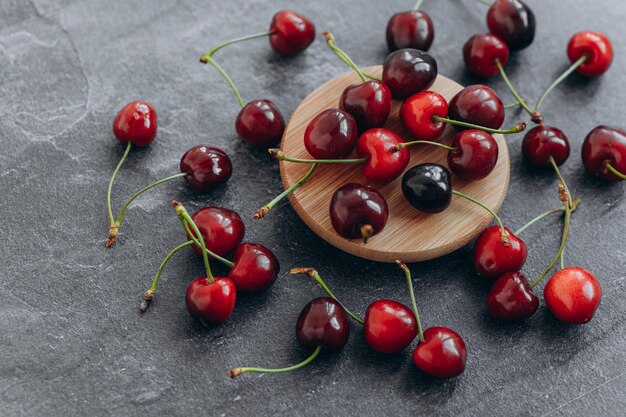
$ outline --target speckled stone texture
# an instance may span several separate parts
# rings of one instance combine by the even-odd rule
[[[534,99],[566,65],[565,45],[573,32],[589,28],[602,30],[613,40],[616,56],[612,69],[598,80],[573,76],[551,95],[543,107],[547,123],[561,128],[572,141],[572,156],[562,169],[575,195],[584,201],[572,219],[573,235],[566,252],[566,260],[594,271],[603,285],[604,297],[594,320],[586,326],[568,326],[555,321],[544,306],[526,324],[501,325],[488,317],[484,302],[488,287],[471,273],[471,245],[439,260],[411,265],[424,324],[452,326],[465,338],[469,354],[466,373],[454,381],[437,381],[423,375],[411,364],[409,351],[387,357],[368,350],[359,327],[354,326],[350,341],[341,354],[323,354],[307,369],[284,375],[249,375],[230,381],[227,369],[241,365],[285,366],[307,356],[294,339],[294,322],[302,306],[322,292],[312,281],[285,273],[293,266],[315,266],[345,303],[361,314],[373,298],[390,298],[409,303],[403,277],[397,266],[367,262],[340,252],[314,235],[284,202],[263,220],[253,224],[251,213],[281,190],[277,166],[263,151],[243,145],[233,130],[238,104],[216,70],[198,63],[198,56],[218,41],[267,28],[274,12],[288,6],[312,18],[320,31],[328,28],[359,65],[381,64],[387,54],[383,31],[389,16],[414,4],[400,1],[290,1],[98,0],[3,0],[0,4],[0,202],[2,241],[0,248],[0,414],[4,416],[248,415],[321,416],[341,415],[524,416],[623,416],[626,411],[626,319],[625,184],[604,184],[584,173],[578,152],[585,134],[597,124],[625,125],[623,110],[626,80],[626,3],[608,0],[528,1],[537,16],[538,34],[531,47],[512,56],[507,69],[524,96]],[[202,262],[192,250],[176,256],[165,270],[158,297],[148,313],[140,316],[138,304],[163,256],[184,238],[169,202],[173,197],[185,202],[191,211],[208,204],[238,209],[248,226],[246,238],[274,249],[283,267],[276,285],[264,295],[240,296],[231,321],[217,328],[206,328],[191,321],[182,302],[187,282],[202,273]],[[234,163],[234,175],[227,185],[206,196],[194,195],[181,181],[157,188],[139,199],[128,212],[117,247],[104,249],[107,226],[105,199],[107,181],[123,150],[111,133],[112,119],[121,106],[132,99],[147,99],[159,111],[159,138],[147,149],[133,151],[114,188],[114,204],[117,209],[131,192],[154,180],[175,173],[183,151],[200,142],[226,149]],[[277,57],[264,39],[220,50],[219,60],[232,75],[245,98],[270,98],[288,116],[303,97],[329,78],[347,70],[319,38],[304,54],[290,60]],[[471,34],[485,31],[486,7],[474,0],[425,1],[423,7],[432,17],[437,31],[431,51],[438,61],[440,72],[464,84],[481,82],[464,71],[460,47]],[[520,135],[509,139],[512,164],[510,191],[500,214],[513,229],[541,211],[558,205],[553,172],[531,168],[521,160]],[[525,273],[533,277],[543,269],[558,246],[561,222],[555,217],[523,234],[530,247]],[[504,84],[496,77],[488,82],[509,102]],[[506,124],[525,118],[520,111],[510,111]]]

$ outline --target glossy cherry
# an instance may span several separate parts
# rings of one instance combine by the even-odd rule
[[[355,119],[347,112],[337,109],[328,109],[323,111],[313,118],[306,128],[304,136],[304,145],[313,158],[320,159],[337,159],[344,158],[352,152],[356,144],[357,136],[357,127]]]
[[[582,148],[582,160],[585,167],[589,172],[607,181],[615,182],[623,180],[626,175],[626,132],[620,129],[604,126],[598,126],[589,132],[584,140]],[[609,165],[618,172],[623,176],[619,176],[609,170]]]
[[[308,348],[314,348],[321,347],[328,350],[337,350],[342,348],[346,343],[349,337],[349,326],[348,317],[340,303],[329,297],[320,297],[314,299],[305,306],[299,315],[296,326],[296,337],[301,346]]]
[[[490,7],[487,16],[487,25],[491,33],[500,37],[508,46],[512,50],[520,50],[526,48],[533,42],[535,34],[535,17],[533,12],[525,3],[520,0],[496,0]]]
[[[432,91],[421,91],[409,97],[402,105],[400,109],[400,119],[402,123],[412,135],[421,140],[434,140],[441,136],[445,128],[445,123],[433,119],[434,116],[447,117],[448,113],[448,104],[442,95]]]
[[[422,371],[434,377],[441,378],[453,378],[463,373],[466,364],[467,352],[465,344],[460,335],[451,329],[444,327],[432,327],[425,330],[424,335],[425,341],[418,344],[413,353],[413,362]]]
[[[447,158],[450,169],[457,175],[462,178],[470,180],[479,180],[488,176],[496,166],[499,152],[498,145],[493,136],[486,132],[474,129],[459,132],[454,138],[452,145],[454,149],[449,152]]]
[[[507,228],[505,228],[505,236],[509,239],[507,244],[502,242],[501,228],[498,226],[492,226],[483,231],[475,243],[473,254],[473,264],[475,272],[479,275],[487,279],[494,279],[508,272],[516,272],[520,270],[526,261],[527,255],[527,249],[525,243]]]
[[[405,99],[419,91],[428,89],[434,82],[438,73],[436,61],[432,56],[425,52],[415,49],[405,48],[393,52],[386,58],[383,69],[383,81],[390,89],[394,99],[399,100]]]
[[[519,321],[527,319],[537,311],[539,304],[539,300],[532,290],[525,276],[519,272],[507,272],[497,279],[492,286],[487,297],[487,307],[492,316],[500,320],[507,321]]]
[[[389,88],[381,82],[377,81],[367,81],[360,84],[347,86],[340,97],[339,108],[342,110],[349,113],[354,117],[359,131],[364,131],[371,128],[383,127],[389,116],[391,109],[392,97]]]
[[[505,66],[509,57],[509,49],[502,39],[494,35],[488,34],[478,34],[472,36],[465,44],[463,48],[463,55],[466,66],[469,71],[481,77],[492,77],[500,72],[495,62],[499,61],[502,66]]]
[[[235,211],[220,207],[206,207],[199,210],[193,214],[192,218],[204,239],[207,249],[215,253],[221,257],[233,251],[242,242],[245,232],[245,226],[239,215]],[[199,253],[201,253],[201,249],[194,244],[193,247]]]
[[[253,145],[265,147],[274,145],[280,141],[285,127],[284,118],[276,106],[271,101],[263,99],[264,100],[254,100],[246,104],[240,111],[236,119],[235,127],[238,135],[244,141]]]
[[[613,49],[610,40],[602,33],[591,31],[584,31],[574,34],[567,45],[567,53],[569,60],[573,63],[582,57],[586,55],[587,59],[576,69],[580,74],[589,77],[596,77],[601,75],[608,70],[613,60]]]
[[[371,303],[366,310],[364,321],[364,334],[367,344],[374,350],[383,353],[395,353],[400,351],[407,347],[415,338],[418,332],[416,319],[414,314],[411,309],[400,303],[390,300],[378,300]]]
[[[451,201],[452,193],[451,175],[448,169],[439,164],[429,163],[423,163],[415,166],[406,171],[402,179],[402,192],[409,203],[414,207],[421,211],[428,213],[438,213],[444,211],[449,205]]]
[[[348,239],[362,238],[364,241],[380,232],[385,227],[388,216],[388,207],[385,198],[376,190],[369,186],[353,183],[348,183],[335,191],[331,199],[329,211],[332,225],[336,232],[341,236]]]
[[[417,10],[412,10],[394,14],[388,21],[386,31],[386,40],[390,52],[405,48],[411,48],[426,51],[430,48],[434,38],[434,28],[433,23],[430,17],[427,13]]]
[[[226,153],[218,148],[202,145],[197,145],[188,150],[183,156],[180,161],[180,172],[188,174],[184,177],[192,189],[200,192],[206,192],[227,181],[232,176],[232,164],[230,159]]]
[[[566,323],[579,324],[583,324],[589,322],[593,317],[601,301],[602,292],[600,284],[594,275],[586,269],[579,267],[568,267],[558,271],[549,279],[544,288],[544,298],[547,306],[554,316],[559,320]]]
[[[256,292],[264,290],[270,287],[275,281],[280,269],[279,263],[276,257],[269,249],[262,245],[251,243],[242,243],[235,249],[234,256],[234,265],[231,269],[228,276],[234,283],[238,292]]]
[[[314,24],[307,18],[295,12],[288,10],[282,10],[274,14],[269,30],[272,33],[269,38],[271,47],[279,54],[287,57],[295,55],[303,51],[314,41],[316,32]]]
[[[449,103],[448,116],[451,119],[495,129],[499,129],[502,125],[505,117],[505,112],[503,103],[494,90],[487,86],[483,85],[472,85],[465,88],[455,95]],[[458,130],[466,129],[460,126],[454,126]]]
[[[522,151],[527,160],[533,164],[543,167],[551,167],[550,157],[553,158],[557,166],[561,165],[568,159],[570,152],[570,146],[567,138],[562,131],[557,128],[542,125],[538,125],[527,132],[522,143]]]
[[[153,107],[146,102],[140,101],[133,101],[124,106],[115,117],[113,124],[113,132],[117,139],[122,142],[130,142],[134,145],[142,147],[147,146],[156,138],[158,121],[157,114]]]
[[[186,293],[186,304],[189,314],[194,318],[204,323],[213,325],[223,323],[230,317],[235,305],[236,299],[236,291],[234,283],[228,278],[222,278],[216,277],[214,281],[210,282],[206,277],[201,277],[195,279],[189,283]]]
[[[398,152],[391,152],[391,148],[404,142],[404,139],[391,130],[383,128],[375,128],[365,132],[358,138],[356,149],[359,158],[367,157],[369,159],[363,165],[362,170],[364,177],[371,181],[382,183],[391,181],[401,175],[408,164],[410,159],[410,153],[408,149],[403,149]]]

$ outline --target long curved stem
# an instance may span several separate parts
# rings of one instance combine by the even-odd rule
[[[318,163],[313,163],[307,173],[295,183],[285,190],[264,206],[255,212],[253,217],[255,221],[263,217],[280,201],[288,195],[308,181],[311,176],[318,165]]]
[[[456,190],[452,190],[452,193],[465,199],[481,207],[490,213],[494,218],[498,224],[501,230],[501,240],[504,245],[510,245],[509,240],[504,227],[503,223],[500,218],[495,211],[490,208],[483,203],[461,192]]]
[[[217,62],[210,56],[205,55],[201,57],[200,62],[205,63],[209,63],[214,66],[227,82],[231,88],[237,99],[239,103],[242,108],[245,106],[245,102],[240,94],[233,81]]]
[[[191,226],[200,244],[200,248],[202,249],[202,255],[205,268],[207,276],[207,281],[210,283],[214,282],[214,278],[209,264],[206,245],[203,237],[200,231],[195,223],[182,204],[173,199],[172,204],[180,221],[186,231],[187,229],[186,224]]]
[[[207,255],[219,261],[225,265],[230,268],[234,267],[235,263],[225,258],[220,256],[209,249],[205,248]],[[186,221],[183,226],[187,235],[191,240],[191,242],[199,248],[201,247],[201,244],[189,227],[189,225]]]
[[[127,145],[124,152],[113,173],[109,181],[107,191],[107,207],[110,224],[109,234],[109,238],[105,245],[107,247],[112,246],[115,242],[117,234],[117,229],[115,225],[115,221],[112,210],[111,201],[112,187],[115,179],[117,175],[128,155],[130,151],[132,146],[132,142],[128,141]]]
[[[561,212],[565,211],[564,210],[563,206],[558,208],[552,209],[545,212],[537,216],[518,229],[518,230],[514,232],[515,235],[519,235],[529,227],[537,222],[550,215],[554,213]]]
[[[477,0],[481,3],[485,5],[490,6],[494,3],[493,2],[492,0]]]
[[[553,157],[551,155],[549,159],[549,160],[559,179],[564,188],[567,200],[566,200],[570,209],[573,207],[573,202],[569,188],[556,163]]]
[[[412,280],[411,273],[407,265],[397,259],[396,262],[399,266],[404,272],[408,287],[413,310],[416,319],[418,331],[419,343],[424,342],[423,329],[416,302]]]
[[[540,109],[541,105],[548,94],[566,78],[588,59],[588,55],[585,54],[581,57],[569,67],[556,79],[553,82],[543,93],[537,102],[534,108],[534,113],[540,114]]]
[[[612,173],[616,176],[623,180],[626,180],[626,174],[622,173],[619,171],[614,167],[613,167],[611,163],[607,163],[606,168]]]
[[[211,58],[215,52],[229,45],[245,41],[259,38],[273,35],[276,32],[272,31],[267,31],[265,32],[258,33],[235,38],[230,40],[222,43],[213,48],[207,53],[201,57],[201,60]]]
[[[503,105],[504,109],[509,109],[514,108],[520,105],[519,102],[516,101],[511,103],[505,104]],[[522,101],[526,102],[526,99],[522,98]]]
[[[527,123],[523,122],[518,123],[511,128],[505,129],[494,129],[483,126],[473,124],[442,117],[436,115],[432,117],[434,121],[460,126],[468,128],[481,130],[493,134],[513,134],[521,132],[525,130]]]
[[[417,0],[415,6],[414,4],[413,10],[419,10],[423,1],[424,0]]]
[[[318,346],[310,356],[303,361],[295,365],[289,367],[281,368],[262,368],[246,367],[234,368],[229,372],[229,376],[233,378],[237,377],[244,373],[254,372],[257,373],[278,373],[289,372],[301,368],[305,366],[315,359],[319,354],[321,350],[321,346]]]
[[[511,93],[515,98],[519,104],[529,115],[533,116],[533,110],[527,105],[525,101],[518,93],[512,84],[505,72],[499,60],[496,60],[495,63],[504,81]]]
[[[325,36],[327,44],[332,51],[340,58],[351,68],[357,73],[363,82],[366,82],[366,76],[345,52],[336,46],[334,40],[334,36],[330,32],[326,31],[322,33]]]
[[[268,149],[268,151],[273,159],[280,161],[285,161],[299,163],[307,163],[312,164],[316,163],[329,164],[354,164],[367,162],[368,158],[367,157],[354,159],[306,159],[290,157],[284,154],[281,150],[276,148]]]
[[[438,147],[446,150],[453,151],[457,150],[456,148],[442,144],[437,142],[421,140],[416,140],[414,141],[404,142],[394,146],[389,150],[392,152],[398,152],[404,148],[416,145],[430,145]]]

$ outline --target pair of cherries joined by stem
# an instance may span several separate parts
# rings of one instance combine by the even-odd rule
[[[434,39],[434,26],[432,20],[428,14],[419,9],[423,0],[418,0],[412,10],[396,13],[389,19],[386,29],[386,40],[390,53],[399,49],[408,48],[416,49],[424,51],[428,51]]]

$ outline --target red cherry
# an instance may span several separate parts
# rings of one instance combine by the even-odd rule
[[[424,12],[417,10],[412,10],[394,14],[389,20],[386,29],[386,38],[388,47],[390,52],[405,48],[411,48],[426,51],[430,48],[434,38],[434,30],[433,23],[429,15]]]
[[[308,348],[315,348],[320,347],[331,350],[337,350],[342,348],[347,342],[349,335],[349,324],[347,315],[340,303],[329,297],[320,297],[313,300],[306,305],[301,312],[298,318],[296,326],[296,333],[297,339],[301,346]]]
[[[440,137],[445,128],[445,123],[433,120],[433,116],[447,117],[448,113],[448,105],[445,99],[438,93],[431,91],[421,91],[408,98],[402,105],[400,109],[400,118],[402,123],[412,135],[421,140],[432,140]]]
[[[613,60],[613,49],[610,40],[602,33],[590,31],[584,31],[574,34],[568,43],[567,52],[569,60],[573,63],[585,55],[588,57],[576,70],[581,74],[588,77],[596,77],[601,75],[608,70]]]
[[[234,250],[241,242],[245,233],[245,226],[239,215],[235,211],[220,207],[206,207],[199,210],[193,214],[192,218],[199,230],[205,242],[207,249],[215,253],[220,256],[224,256]],[[202,253],[200,249],[194,243],[193,247],[198,253]]]
[[[278,54],[289,57],[297,54],[305,50],[315,39],[315,26],[309,19],[295,12],[288,10],[281,10],[274,15],[270,26],[269,31],[274,33],[269,38],[271,46]]]
[[[561,165],[568,159],[570,152],[570,146],[567,138],[562,131],[556,128],[542,125],[538,125],[527,132],[522,143],[522,151],[527,160],[533,164],[543,167],[551,167],[550,157],[553,158],[557,166]]]
[[[180,161],[180,172],[189,174],[184,177],[188,183],[194,190],[204,193],[227,181],[231,177],[232,171],[232,164],[230,159],[227,154],[220,149],[203,145],[198,145],[188,150],[183,156]]]
[[[520,50],[526,48],[533,42],[535,34],[535,20],[534,13],[526,4],[519,0],[497,0],[491,5],[487,15],[487,25],[491,33],[500,37],[508,46],[512,50]]]
[[[284,118],[276,106],[270,100],[253,100],[245,105],[240,111],[237,117],[235,125],[237,133],[242,140],[253,145],[265,147],[274,145],[280,141],[285,127]]]
[[[323,111],[313,118],[306,128],[304,136],[304,143],[307,150],[315,159],[337,159],[344,158],[352,152],[356,144],[357,134],[357,128],[355,119],[348,113],[338,109],[328,109]]]
[[[526,261],[527,255],[527,249],[525,243],[511,232],[508,228],[505,228],[505,234],[508,239],[509,243],[505,245],[502,241],[501,230],[499,226],[492,226],[483,231],[475,243],[473,254],[473,263],[475,271],[478,275],[488,279],[494,279],[502,275],[507,272],[515,272],[520,270]]]
[[[501,100],[494,91],[490,87],[483,85],[472,85],[465,88],[455,95],[449,103],[449,118],[455,120],[482,126],[494,129],[498,129],[502,126],[505,116],[504,106]],[[454,126],[458,130],[466,129],[460,126]]]
[[[364,333],[367,344],[376,351],[383,353],[395,353],[400,351],[407,347],[413,340],[417,334],[417,324],[415,316],[411,309],[400,303],[390,300],[378,300],[371,303],[366,310],[364,321]]]
[[[142,147],[147,146],[156,138],[158,121],[156,112],[152,106],[146,102],[139,101],[135,101],[129,103],[121,109],[114,119],[113,126],[113,132],[117,139],[122,142],[131,142],[135,145]]]
[[[616,175],[607,168],[609,164],[620,173],[626,175],[626,132],[620,129],[604,126],[598,126],[591,131],[586,137],[583,143],[582,150],[582,158],[585,168],[591,173],[598,176],[604,180],[613,182],[622,180],[625,178]]]
[[[419,91],[425,90],[433,84],[437,76],[437,63],[434,58],[425,52],[415,49],[405,48],[391,53],[386,59],[383,68],[383,81],[390,89],[394,99],[399,100],[405,99]]]
[[[489,133],[475,129],[460,131],[455,137],[451,147],[456,148],[448,153],[448,165],[455,174],[462,178],[472,180],[479,180],[488,176],[493,170],[497,164],[499,149],[496,141]]]
[[[544,297],[547,306],[557,319],[565,323],[582,324],[586,323],[591,320],[601,301],[602,292],[600,284],[594,275],[585,269],[580,267],[568,267],[557,272],[551,277],[544,288]]]
[[[186,304],[189,314],[194,318],[208,324],[219,324],[224,322],[230,317],[235,305],[236,299],[236,291],[234,283],[229,278],[215,278],[214,282],[209,282],[206,277],[200,277],[195,279],[189,283],[186,293]]]
[[[363,166],[362,170],[364,177],[370,181],[382,183],[391,181],[401,175],[408,164],[410,159],[410,153],[408,149],[404,148],[396,153],[390,150],[395,146],[404,142],[404,139],[391,130],[382,128],[366,130],[358,139],[356,149],[359,158],[368,157],[367,161]]]
[[[381,82],[377,81],[369,81],[356,85],[349,85],[343,92],[339,104],[340,109],[351,114],[354,118],[360,131],[364,131],[371,128],[380,127],[384,126],[388,118],[391,109],[392,97],[389,88]]]
[[[236,248],[234,255],[234,264],[229,273],[229,277],[235,285],[238,292],[256,292],[264,290],[270,287],[274,282],[279,272],[280,267],[277,259],[273,253],[267,248],[260,244],[248,243],[243,243]]]
[[[476,75],[483,77],[491,77],[499,73],[499,70],[495,63],[497,59],[503,67],[506,65],[509,55],[509,48],[499,37],[489,34],[478,34],[472,36],[465,44],[463,48],[464,59],[467,69]]]
[[[425,341],[418,344],[413,353],[413,362],[422,371],[432,376],[439,378],[454,378],[464,372],[467,355],[465,344],[461,336],[451,329],[444,327],[430,327],[424,333],[424,337]]]
[[[507,321],[519,321],[527,319],[537,311],[539,304],[539,300],[530,287],[525,276],[519,272],[507,272],[495,281],[487,297],[487,306],[492,316],[500,320]]]
[[[365,242],[370,237],[378,233],[385,227],[388,216],[388,206],[386,201],[382,195],[376,190],[371,187],[354,183],[349,183],[336,190],[331,199],[330,206],[330,217],[332,225],[335,230],[339,235],[348,239],[362,238]]]

